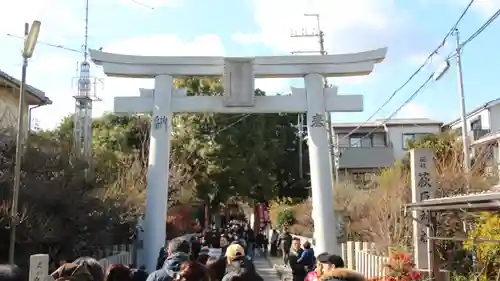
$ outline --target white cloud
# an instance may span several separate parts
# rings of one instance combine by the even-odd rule
[[[325,33],[326,48],[332,53],[361,51],[385,46],[392,42],[396,37],[408,29],[408,23],[405,12],[397,9],[394,0],[355,0],[347,1],[313,0],[309,1],[297,0],[278,0],[274,1],[260,0],[254,0],[254,17],[260,28],[260,42],[268,45],[280,52],[288,52],[296,50],[318,50],[318,44],[316,38],[308,38],[304,39],[290,38],[292,29],[294,33],[317,32],[316,21],[315,17],[304,17],[304,12],[311,13],[321,12],[321,27]],[[243,43],[255,42],[255,35],[243,36],[239,34],[233,38]]]
[[[490,16],[499,9],[500,9],[500,0],[476,0],[473,5],[473,9],[474,8],[481,14],[488,17]]]
[[[31,24],[34,20],[38,20],[42,22],[39,38],[39,41],[52,42],[56,42],[63,45],[70,42],[76,38],[82,39],[84,27],[84,1],[46,0],[19,0],[17,1],[9,1],[9,5],[4,5],[0,19],[0,35],[11,34],[18,36],[22,36],[24,32],[24,24],[27,23]],[[9,38],[13,42],[21,40],[19,39]]]
[[[234,41],[244,44],[248,44],[261,43],[261,37],[259,33],[250,33],[236,32],[232,37]]]
[[[423,105],[416,103],[408,103],[406,106],[401,109],[397,115],[397,118],[427,118],[431,119],[435,118],[435,116],[430,110],[430,109]]]
[[[183,3],[184,5],[184,0],[120,0],[121,4],[132,7],[137,7],[150,8],[154,9],[166,7],[171,8],[176,8],[182,6]]]
[[[472,11],[475,12],[484,17],[488,17],[490,16],[497,11],[500,7],[500,0],[475,0],[472,6]],[[445,3],[449,5],[463,9],[470,3],[470,0],[447,0]]]

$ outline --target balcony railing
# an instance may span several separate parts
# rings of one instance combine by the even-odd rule
[[[394,163],[394,155],[391,147],[387,146],[373,146],[369,147],[339,147],[337,157],[338,155],[338,162],[339,168],[371,168],[388,167]]]
[[[490,133],[490,130],[486,129],[476,129],[471,131],[473,139],[473,140],[477,140]]]

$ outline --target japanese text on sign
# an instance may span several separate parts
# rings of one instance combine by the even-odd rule
[[[48,272],[49,268],[48,267],[49,259],[48,255],[42,254],[36,254],[38,255],[34,255],[30,256],[30,262],[29,281],[46,281],[48,276]]]
[[[320,114],[316,114],[312,116],[311,125],[309,126],[316,128],[324,127],[325,125],[325,123],[324,116]]]
[[[156,130],[161,129],[163,126],[166,129],[168,125],[168,120],[166,116],[158,116],[154,117],[154,126]]]
[[[434,182],[432,177],[435,167],[433,153],[430,149],[412,149],[411,154],[412,196],[412,203],[417,203],[434,198],[435,188]],[[413,219],[413,241],[415,252],[415,260],[417,268],[426,268],[428,265],[428,254],[430,250],[429,237],[432,233],[430,228],[432,220],[432,212],[425,210],[414,210],[412,213]]]

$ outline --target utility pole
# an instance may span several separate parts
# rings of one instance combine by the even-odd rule
[[[471,167],[471,163],[469,146],[469,142],[468,129],[466,117],[466,108],[464,92],[463,81],[463,77],[461,59],[461,50],[459,30],[455,28],[454,33],[456,40],[456,58],[458,77],[458,82],[460,102],[461,112],[462,133],[463,149],[463,167],[466,174],[470,172]],[[470,187],[467,182],[467,192]]]
[[[317,22],[317,27],[310,32],[306,29],[302,29],[300,33],[292,32],[291,37],[294,38],[299,38],[312,37],[318,39],[319,47],[319,51],[302,51],[304,50],[293,51],[292,54],[304,54],[311,53],[309,54],[319,53],[322,55],[327,55],[324,45],[324,33],[321,29],[320,22],[320,15],[316,13],[317,14],[309,14],[307,13],[303,15],[306,17],[315,17]],[[332,173],[336,182],[338,182],[338,170],[336,167],[336,149],[334,149],[333,130],[331,120],[331,115],[328,111],[326,114],[326,118],[328,126],[328,136],[330,152],[330,156],[332,169]],[[299,153],[302,149],[303,135],[303,119],[304,114],[299,114],[298,122],[297,126],[299,127]],[[303,170],[302,166],[303,164],[302,157],[302,153],[300,153],[299,158],[299,171]],[[329,85],[327,80],[325,77],[324,82],[324,87],[328,89]]]
[[[304,115],[301,113],[299,113],[297,117],[298,117],[297,123],[299,142],[298,142],[299,162],[299,176],[302,181],[303,178],[303,140],[304,136],[303,127],[303,120]]]

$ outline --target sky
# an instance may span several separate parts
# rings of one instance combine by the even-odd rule
[[[388,46],[388,54],[385,60],[376,66],[372,74],[362,77],[333,78],[328,81],[339,87],[339,93],[364,94],[364,111],[357,113],[333,113],[333,122],[363,122],[405,81],[438,45],[470,0],[225,0],[89,0],[89,47],[115,53],[141,55],[186,56],[246,56],[289,55],[291,51],[318,50],[318,42],[314,39],[290,38],[292,32],[312,31],[317,26],[314,17],[303,17],[304,13],[319,13],[322,30],[325,34],[325,47],[329,54],[359,52]],[[54,104],[33,110],[35,124],[45,129],[55,128],[62,118],[74,112],[75,79],[78,63],[84,58],[81,52],[84,39],[85,0],[17,0],[4,7],[0,23],[0,69],[16,77],[21,77],[21,40],[5,34],[23,35],[24,22],[42,21],[39,43],[30,61],[27,76],[28,83],[46,92]],[[493,23],[489,28],[464,48],[462,59],[466,106],[468,110],[499,97],[500,56],[496,51],[500,42],[500,23]],[[399,118],[430,118],[445,122],[458,118],[460,111],[456,64],[452,61],[452,66],[442,79],[431,83],[413,100],[398,113]],[[94,117],[113,111],[113,96],[136,96],[140,87],[152,87],[152,80],[107,78],[99,67],[92,67],[92,76],[102,80],[95,91],[102,101],[94,103]],[[445,58],[454,48],[456,38],[452,37],[416,78],[376,115],[375,119],[388,117],[415,91],[426,78],[443,64]],[[477,0],[458,28],[462,39],[466,39],[500,7],[500,0]],[[255,85],[270,94],[290,92],[290,85],[300,86],[301,80],[273,79],[258,79]],[[58,45],[65,48],[50,47],[45,44]]]

